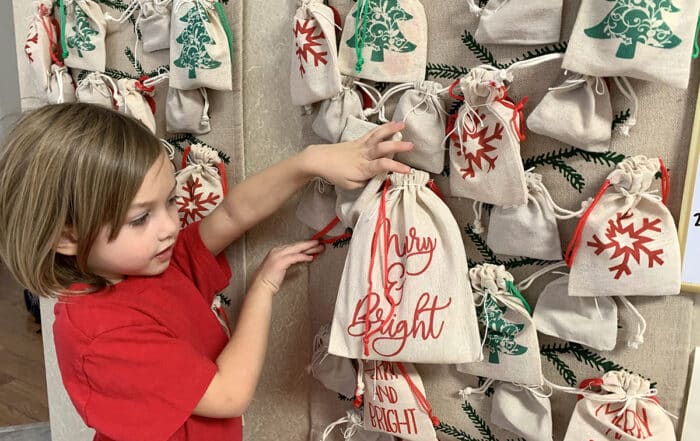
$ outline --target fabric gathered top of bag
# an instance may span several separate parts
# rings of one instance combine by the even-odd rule
[[[330,337],[330,324],[325,324],[320,327],[318,332],[314,338],[313,346],[313,350],[311,362],[306,369],[308,373],[315,377],[317,376],[314,367],[321,364],[329,354],[328,352]]]
[[[362,413],[355,409],[346,410],[346,415],[336,421],[329,424],[324,431],[322,435],[321,441],[326,441],[334,429],[341,424],[346,424],[346,427],[341,432],[344,440],[348,441],[360,430],[364,430]]]

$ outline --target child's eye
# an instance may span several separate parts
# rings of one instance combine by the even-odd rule
[[[148,212],[129,222],[130,227],[131,226],[140,226],[145,224],[149,216]]]

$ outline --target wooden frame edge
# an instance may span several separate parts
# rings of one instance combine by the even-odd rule
[[[700,156],[700,94],[699,92],[696,104],[694,119],[688,156],[681,209],[679,216],[678,232],[680,245],[681,259],[681,274],[682,276],[685,260],[685,251],[693,201],[693,194],[695,186]],[[700,284],[688,283],[682,280],[681,291],[684,292],[700,293]],[[700,194],[696,196],[700,198]]]

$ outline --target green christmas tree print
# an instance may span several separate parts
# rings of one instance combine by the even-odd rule
[[[496,364],[500,362],[499,357],[499,353],[511,355],[521,355],[527,352],[528,348],[517,343],[515,337],[522,332],[524,325],[511,322],[504,319],[503,315],[507,308],[504,306],[499,306],[493,296],[487,295],[482,306],[478,307],[478,318],[480,322],[486,326],[486,345],[489,349],[489,363]]]
[[[375,62],[384,62],[384,50],[402,53],[413,52],[417,45],[407,40],[399,28],[398,22],[410,20],[414,18],[399,5],[399,0],[364,0],[368,3],[365,8],[366,12],[361,25],[365,27],[366,33],[365,37],[355,34],[346,42],[350,47],[356,48],[359,40],[366,46],[372,48],[371,60]],[[361,4],[359,2],[353,16],[357,21],[362,9]]]
[[[585,34],[592,38],[605,39],[617,38],[622,40],[615,56],[624,59],[630,59],[634,58],[637,44],[640,43],[648,46],[665,49],[673,48],[679,45],[681,41],[664,21],[661,12],[677,13],[681,11],[672,4],[670,0],[606,0],[615,1],[615,5],[608,15],[598,25],[584,30]]]
[[[99,35],[99,32],[90,26],[89,18],[80,6],[76,2],[75,7],[75,23],[72,27],[74,34],[66,39],[67,46],[76,50],[79,57],[83,58],[83,51],[88,52],[95,50],[96,46],[91,41],[91,36]]]
[[[188,24],[181,34],[177,37],[176,41],[182,45],[182,51],[179,57],[173,63],[178,67],[188,69],[188,79],[195,79],[197,76],[197,68],[210,69],[214,69],[220,66],[221,62],[212,59],[206,49],[205,45],[216,45],[215,41],[208,33],[204,23],[210,23],[208,15],[196,1],[193,7],[179,20]]]

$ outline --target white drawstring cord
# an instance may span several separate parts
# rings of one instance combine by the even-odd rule
[[[468,386],[462,389],[457,392],[460,398],[466,400],[470,395],[479,394],[485,394],[491,386],[496,380],[492,378],[487,378],[481,386],[475,388]]]
[[[482,8],[478,6],[477,1],[478,0],[466,0],[467,6],[468,6],[470,11],[478,16],[480,16],[482,9]]]
[[[555,269],[561,268],[566,266],[566,262],[560,261],[549,265],[533,273],[526,278],[521,280],[517,285],[518,291],[522,291],[526,290],[531,287],[535,280],[551,271]]]
[[[543,384],[539,386],[527,385],[519,383],[512,383],[513,385],[522,389],[530,391],[534,395],[541,398],[550,398],[553,394],[553,388],[546,383],[543,377]],[[545,386],[549,387],[549,392],[545,391]]]
[[[174,158],[175,153],[175,149],[173,145],[166,140],[164,139],[160,139],[161,143],[168,153],[169,160],[173,160]]]
[[[472,206],[474,214],[474,220],[472,224],[472,231],[477,234],[483,234],[484,230],[481,220],[482,215],[483,211],[483,207],[484,203],[480,201],[474,200]]]
[[[147,87],[152,87],[157,85],[170,78],[170,73],[168,69],[164,68],[160,68],[158,74],[143,81],[142,84]]]
[[[644,334],[646,330],[647,326],[647,322],[636,307],[624,296],[619,296],[618,298],[621,302],[638,320],[637,325],[637,331],[631,340],[628,339],[627,346],[634,349],[639,349],[640,344],[644,343]]]

